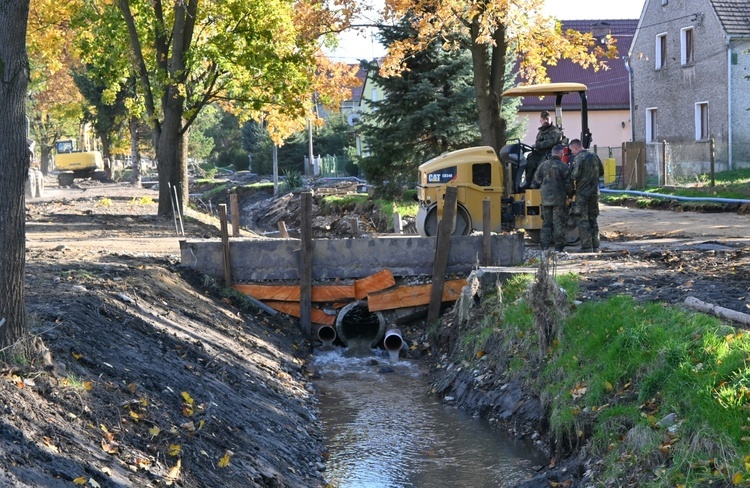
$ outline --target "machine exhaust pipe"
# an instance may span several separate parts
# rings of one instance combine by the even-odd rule
[[[318,339],[322,342],[324,347],[332,347],[333,343],[337,337],[336,329],[332,326],[328,325],[323,325],[318,328],[317,335]]]
[[[388,351],[391,361],[398,360],[400,350],[404,347],[404,342],[400,330],[396,328],[392,328],[394,329],[386,330],[383,341],[384,348]]]

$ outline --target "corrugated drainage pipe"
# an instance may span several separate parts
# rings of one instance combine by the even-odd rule
[[[687,197],[656,193],[628,190],[618,190],[606,188],[600,188],[601,193],[625,194],[656,198],[660,198],[671,199],[681,201],[711,202],[716,203],[741,204],[750,204],[750,200],[742,199],[719,198],[705,197]]]
[[[362,342],[366,342],[372,348],[377,347],[385,333],[385,319],[381,312],[370,312],[366,302],[362,301],[357,301],[349,304],[342,308],[338,314],[336,320],[336,330],[339,339],[344,345],[348,345],[350,340],[356,340]]]
[[[322,342],[323,346],[328,347],[332,346],[337,336],[336,330],[333,326],[329,325],[323,325],[318,328],[317,335],[318,339]]]

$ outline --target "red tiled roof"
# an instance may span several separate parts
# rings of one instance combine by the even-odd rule
[[[579,82],[588,86],[587,98],[589,110],[629,109],[629,94],[628,75],[623,58],[627,56],[639,19],[632,20],[562,20],[562,30],[573,29],[582,32],[609,33],[616,39],[618,54],[616,58],[605,60],[608,68],[595,71],[591,68],[584,69],[568,60],[563,59],[555,66],[548,67],[548,75],[551,82]],[[524,97],[520,111],[537,111],[554,108],[554,100],[547,98],[541,100],[537,97]],[[580,110],[580,99],[576,93],[564,96],[564,110]]]

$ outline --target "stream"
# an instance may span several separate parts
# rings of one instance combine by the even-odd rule
[[[328,453],[325,476],[330,486],[342,488],[461,487],[510,487],[537,474],[537,469],[549,461],[541,452],[499,430],[492,429],[487,422],[470,416],[427,394],[429,387],[426,377],[416,362],[404,360],[390,361],[386,352],[366,349],[354,354],[351,347],[318,352],[315,357],[315,365],[321,377],[315,382],[320,395],[320,409]]]

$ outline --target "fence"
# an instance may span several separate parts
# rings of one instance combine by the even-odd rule
[[[350,162],[349,158],[333,155],[327,155],[323,156],[315,156],[313,159],[313,170],[315,176],[330,177],[342,177],[349,176],[346,167]],[[309,159],[306,155],[305,158],[305,164],[307,168]]]
[[[614,159],[616,166],[616,177],[605,182],[605,186],[616,188],[644,189],[648,186],[694,186],[708,184],[712,181],[715,173],[729,170],[729,152],[727,143],[711,139],[706,141],[675,142],[663,141],[654,143],[626,142],[621,147],[613,146],[595,146],[591,149],[598,154],[602,161]],[[733,160],[732,169],[748,167],[749,151],[741,144],[733,143]]]

